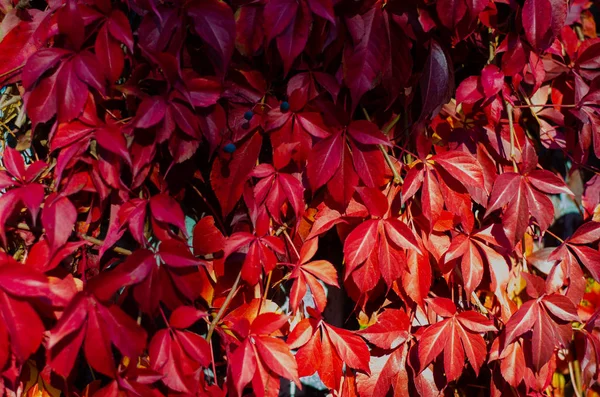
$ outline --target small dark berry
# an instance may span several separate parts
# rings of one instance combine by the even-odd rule
[[[289,102],[285,101],[281,103],[280,108],[281,111],[284,112],[288,111],[290,108]]]
[[[223,150],[227,153],[233,153],[236,149],[236,148],[235,144],[231,143],[227,143],[223,148]]]
[[[244,118],[249,121],[252,119],[254,114],[253,111],[249,110],[244,113]]]

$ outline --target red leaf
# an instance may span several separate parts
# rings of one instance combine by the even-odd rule
[[[300,2],[297,11],[287,27],[276,39],[278,50],[282,57],[284,65],[284,75],[288,74],[294,61],[302,52],[307,43],[309,34],[309,30],[311,22],[310,12],[305,2]]]
[[[321,260],[317,260],[311,262],[299,264],[289,278],[295,279],[292,289],[290,300],[290,305],[293,311],[296,311],[300,301],[304,296],[307,289],[307,285],[309,286],[318,310],[321,312],[325,309],[327,299],[323,288],[317,279],[329,285],[338,286],[337,273],[332,264],[327,261]],[[301,255],[302,260],[308,261],[314,253],[305,257]]]
[[[420,89],[422,101],[421,119],[428,117],[433,117],[438,114],[440,107],[449,101],[452,90],[453,79],[452,75],[453,68],[446,54],[438,42],[432,40],[430,43],[430,52],[423,71],[420,82]]]
[[[359,183],[359,177],[354,168],[352,160],[352,155],[347,145],[343,145],[343,152],[341,160],[341,164],[331,179],[327,183],[327,190],[332,199],[339,205],[338,209],[343,212],[349,205],[354,194],[356,185]]]
[[[524,376],[526,365],[525,357],[521,345],[516,342],[507,347],[503,355],[503,359],[501,362],[501,370],[502,374],[508,383],[513,387],[517,387],[522,380]]]
[[[89,90],[85,83],[78,75],[79,64],[73,58],[63,63],[57,73],[56,87],[56,92],[58,105],[57,109],[58,121],[63,122],[71,121],[79,116],[82,112],[88,98]]]
[[[353,230],[347,237],[344,243],[344,254],[346,261],[346,278],[356,268],[367,259],[375,247],[377,242],[378,235],[377,234],[379,221],[375,220],[370,220],[362,223]]]
[[[364,120],[352,121],[348,127],[348,132],[350,136],[358,142],[362,144],[369,145],[376,145],[380,144],[386,146],[391,146],[391,144],[387,138],[379,129],[376,124],[369,121]]]
[[[422,254],[422,252],[418,242],[413,232],[404,223],[397,219],[389,218],[382,221],[387,236],[392,243],[398,247],[406,249],[413,250],[418,254]]]
[[[483,174],[481,167],[473,157],[457,151],[450,151],[437,155],[433,158],[437,164],[438,163],[455,178],[465,186],[475,186],[482,187],[484,183]]]
[[[256,336],[254,339],[257,351],[265,363],[272,371],[281,376],[294,381],[295,383],[299,385],[300,381],[298,377],[298,371],[296,361],[293,356],[292,356],[288,347],[282,340],[274,338],[262,336]]]
[[[402,274],[402,284],[403,288],[411,299],[420,305],[422,305],[428,293],[431,283],[432,272],[430,263],[427,257],[420,255],[410,250],[407,255],[407,259],[408,271]]]
[[[434,312],[443,317],[452,317],[456,312],[456,307],[453,302],[449,299],[445,298],[436,298],[428,300],[429,306]]]
[[[290,24],[293,20],[297,12],[299,6],[296,1],[284,0],[275,0],[267,3],[264,8],[265,26],[267,30],[267,40],[269,41],[284,32],[284,31]]]
[[[98,61],[102,66],[108,79],[112,83],[116,82],[120,77],[124,67],[125,61],[124,54],[118,41],[114,39],[109,33],[108,25],[106,23],[100,30],[95,42],[95,53]]]
[[[572,332],[570,321],[576,321],[578,317],[574,306],[568,298],[561,295],[554,294],[546,296],[540,300],[526,302],[509,320],[505,328],[506,332],[504,342],[506,347],[518,337],[532,330],[531,349],[527,352],[531,355],[535,369],[538,370],[550,360],[555,348],[560,346],[565,347],[570,342]]]
[[[457,105],[462,103],[467,104],[473,104],[478,101],[484,98],[483,93],[483,89],[480,83],[479,77],[475,76],[470,76],[461,82],[457,89],[456,94],[456,99]]]
[[[48,121],[57,113],[58,107],[57,99],[58,71],[50,76],[41,80],[37,85],[25,99],[27,113],[34,124],[43,123]]]
[[[223,250],[225,243],[225,239],[220,230],[216,228],[213,216],[206,216],[199,220],[194,227],[193,232],[193,241],[194,253],[197,255],[205,255]]]
[[[429,326],[423,333],[419,342],[419,357],[421,368],[424,368],[444,350],[444,367],[446,371],[448,382],[457,379],[461,374],[463,369],[465,353],[476,374],[478,374],[487,354],[484,338],[478,333],[487,330],[495,330],[495,327],[490,325],[482,328],[478,326],[474,329],[460,321],[460,318],[466,315],[467,318],[472,317],[464,312]],[[475,313],[481,320],[475,320],[475,324],[479,321],[486,323],[490,322],[482,316]]]
[[[51,194],[46,199],[44,208],[42,212],[42,222],[45,228],[48,241],[50,247],[53,252],[65,243],[71,234],[77,218],[77,212],[75,207],[67,197],[62,197],[55,194]]]
[[[559,33],[563,26],[567,15],[567,4],[558,0],[526,0],[522,12],[522,21],[527,39],[534,48],[541,50],[547,49],[552,43],[555,36]]]
[[[372,88],[378,75],[383,71],[383,62],[385,58],[387,43],[383,11],[375,6],[362,15],[357,15],[346,20],[352,39],[353,44],[347,43],[343,55],[343,64],[344,82],[350,89],[352,100],[352,109],[356,108],[363,95]]]
[[[146,97],[140,104],[137,111],[135,126],[139,128],[149,128],[159,123],[164,118],[167,107],[166,102],[161,97],[154,96],[150,97]]]
[[[357,187],[356,190],[361,198],[366,207],[369,209],[371,215],[375,217],[383,217],[387,213],[389,205],[387,198],[379,189],[374,188],[362,187]]]
[[[181,306],[171,313],[169,321],[170,325],[175,328],[179,329],[183,329],[191,327],[191,325],[198,321],[199,319],[207,316],[207,313],[190,306]]]
[[[504,84],[504,75],[497,66],[493,65],[488,65],[484,67],[481,73],[481,82],[484,94],[488,98],[490,98],[497,94],[502,88]]]
[[[142,352],[146,342],[146,333],[136,322],[115,306],[107,307],[89,296],[79,293],[71,302],[50,334],[47,349],[48,364],[61,375],[67,376],[72,369],[76,355],[82,343],[85,334],[84,352],[89,363],[99,371],[109,376],[114,376],[113,368],[114,360],[110,347],[111,342],[122,354],[131,357],[136,357]],[[82,330],[81,334],[78,330]]]
[[[313,148],[308,160],[307,173],[312,189],[316,190],[330,180],[340,166],[342,155],[344,148],[344,143],[342,139],[342,135],[338,133],[317,143]]]
[[[251,381],[255,374],[256,370],[256,359],[252,345],[249,340],[246,340],[238,347],[230,357],[231,364],[228,367],[231,372],[233,382],[238,396],[242,396],[244,387]]]
[[[228,161],[219,157],[215,160],[211,173],[211,184],[220,203],[223,216],[231,212],[242,195],[244,186],[249,174],[256,163],[262,143],[262,138],[260,134],[254,134],[249,140],[239,147],[233,154],[233,158]]]
[[[436,10],[439,17],[443,25],[449,29],[454,30],[462,19],[467,11],[467,7],[464,0],[441,0],[436,3]]]
[[[171,239],[161,242],[159,249],[159,255],[166,265],[173,267],[180,268],[191,267],[199,265],[201,261],[194,256],[190,251],[188,247],[185,243],[175,239]]]
[[[32,305],[32,298],[39,297],[50,297],[50,292],[47,280],[44,276],[23,265],[2,260],[0,268],[0,315],[3,323],[2,327],[10,340],[10,346],[6,346],[16,357],[19,362],[25,362],[38,348],[42,341],[45,327]]]
[[[528,174],[528,179],[533,186],[542,191],[546,193],[553,194],[557,194],[564,193],[568,195],[574,195],[571,191],[566,185],[563,179],[548,171],[542,170],[534,170]]]
[[[174,225],[185,235],[187,235],[185,224],[185,216],[179,204],[173,198],[166,194],[162,193],[151,197],[149,202],[151,211],[153,216],[156,220]]]
[[[224,74],[227,68],[234,49],[235,37],[235,20],[231,9],[228,4],[218,0],[209,0],[207,1],[198,1],[192,2],[188,9],[188,13],[193,22],[193,28],[198,35],[214,50],[218,57],[217,59],[210,57],[217,70]]]
[[[405,342],[408,337],[410,322],[408,317],[403,310],[391,309],[387,309],[377,317],[377,322],[358,333],[370,342],[379,347],[385,349],[395,349],[401,344]]]
[[[600,239],[600,222],[591,221],[583,224],[575,231],[568,241],[571,244],[585,244],[592,243]]]
[[[340,358],[350,367],[369,373],[369,351],[367,346],[361,338],[349,331],[335,327],[330,325],[324,324],[327,333]]]
[[[3,36],[0,42],[0,51],[4,61],[0,66],[0,85],[5,86],[7,82],[16,80],[21,69],[26,63],[30,57],[46,43],[50,22],[50,13],[32,9],[23,12],[26,14],[24,20],[20,20],[9,32],[3,32]]]

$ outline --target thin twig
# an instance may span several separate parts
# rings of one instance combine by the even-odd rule
[[[214,380],[214,384],[218,386],[218,380],[216,372],[216,367],[214,354],[212,341],[209,338],[208,343],[209,341],[209,346],[211,353],[212,368]]]
[[[547,233],[559,241],[561,244],[564,243],[564,240],[554,233],[549,230],[546,230],[543,232]],[[537,226],[541,228],[541,226],[535,221],[532,222],[532,223]]]
[[[391,159],[386,150],[382,144],[379,144],[378,146],[383,155],[386,162],[388,166],[391,170],[393,175],[393,180],[394,184],[399,185],[397,184],[403,183],[403,180],[399,174]]]
[[[84,234],[82,234],[80,232],[79,236],[85,240],[94,244],[95,245],[99,246],[103,246],[104,245],[104,241]],[[113,251],[119,254],[126,255],[132,255],[133,252],[127,249],[119,247],[112,247]]]
[[[283,233],[287,239],[289,243],[292,247],[298,259],[300,260],[300,255],[292,240],[286,230],[284,228]]]
[[[23,64],[19,66],[1,74],[0,73],[0,77],[3,77],[11,74],[12,73],[17,71],[21,69],[26,65],[24,64]]]
[[[213,215],[213,217],[216,221],[220,227],[222,232],[226,234],[226,229],[224,224],[223,223],[219,214],[215,209],[208,201],[195,185],[193,183],[189,182],[189,184],[193,189],[200,197],[204,202],[207,206]]]
[[[540,125],[541,127],[541,121],[538,116],[537,114],[538,113],[531,109],[534,107],[529,97],[526,94],[521,86],[519,88],[519,91],[525,101],[530,109],[532,114],[536,120],[539,126]]]
[[[24,104],[20,107],[17,118],[15,122],[15,126],[19,129],[23,126],[26,120],[25,104],[24,106]]]
[[[9,106],[20,101],[22,99],[18,96],[14,96],[14,97],[0,103],[0,108],[4,108]]]
[[[574,29],[579,41],[583,41],[585,40],[585,36],[583,32],[582,28],[580,24],[575,24],[574,27]]]
[[[398,184],[403,183],[403,181],[385,148],[381,143],[377,145],[382,153],[387,164],[392,172],[394,184]],[[400,119],[399,114],[390,124],[390,125],[386,127],[387,131],[385,133],[389,132],[397,122]],[[370,121],[372,120],[364,107],[361,108],[367,120]]]
[[[515,133],[513,117],[513,109],[511,104],[506,100],[504,102],[508,117],[510,134],[510,158],[513,164],[513,168],[514,172],[518,172],[517,164],[515,158]]]
[[[492,38],[493,37],[489,37],[488,44],[488,58],[487,63],[488,65],[493,63],[495,59],[496,55],[497,36],[496,38],[495,36],[493,41]],[[488,28],[488,34],[491,36],[493,35],[493,30],[492,28]]]
[[[5,91],[0,97],[0,109],[5,107],[4,102],[9,95],[10,95],[12,90],[12,86],[8,86]]]
[[[475,294],[474,290],[471,294],[472,299],[483,315],[484,314],[488,314],[488,312],[487,308],[483,305],[479,299],[479,297]]]
[[[577,397],[582,397],[581,392],[580,393],[578,382],[576,381],[576,377],[574,373],[573,364],[571,360],[568,360],[568,367],[569,373],[573,387],[574,392]]]
[[[84,234],[79,232],[79,236],[83,239],[97,246],[104,246],[104,241]],[[115,252],[124,255],[131,255],[132,251],[119,247],[112,247],[111,249]],[[22,223],[18,223],[16,227],[18,229],[28,231],[32,231],[28,224]],[[44,232],[43,228],[41,231]]]
[[[170,324],[164,312],[164,311],[160,305],[159,303],[158,307],[164,322],[165,322],[165,325],[170,328]]]
[[[241,278],[241,270],[237,276],[231,289],[227,296],[225,301],[221,307],[213,321],[211,323],[208,330],[206,340],[211,340],[212,335],[216,326],[220,320],[228,306],[231,301],[235,295],[237,291]]]
[[[261,296],[257,313],[257,316],[260,315],[261,309],[263,304],[267,299],[267,294],[269,290],[273,271],[268,272],[267,281],[263,294]]]
[[[575,108],[579,105],[571,104],[545,104],[535,105],[530,103],[527,105],[515,105],[512,107],[517,108],[534,108],[538,107],[542,108],[551,107],[572,108]],[[524,98],[527,103],[529,100],[525,95]]]

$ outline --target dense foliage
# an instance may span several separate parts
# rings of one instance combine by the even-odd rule
[[[2,140],[0,182],[0,389],[5,395],[144,396],[274,395],[320,389],[336,396],[433,395],[549,395],[594,393],[600,372],[600,205],[600,47],[591,2],[582,0],[131,0],[0,0],[0,97]]]

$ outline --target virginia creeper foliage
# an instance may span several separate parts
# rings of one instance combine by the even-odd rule
[[[271,396],[289,392],[338,396],[547,395],[600,393],[600,39],[596,38],[595,5],[585,0],[0,0],[0,155],[0,395],[19,396]]]

